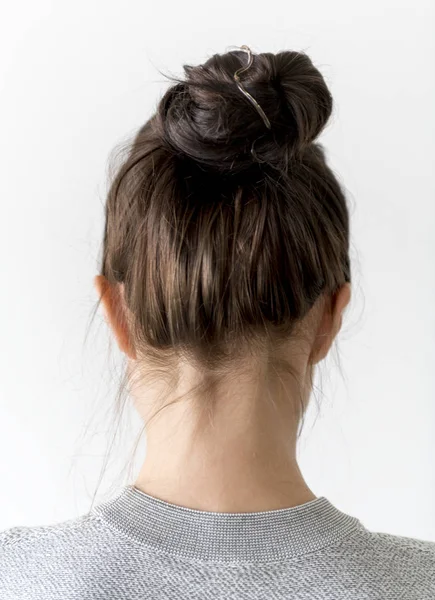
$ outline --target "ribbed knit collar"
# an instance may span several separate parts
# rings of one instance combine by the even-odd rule
[[[342,512],[323,496],[297,506],[260,512],[235,513],[210,512],[185,507],[170,503],[149,495],[131,485],[123,486],[115,497],[94,507],[91,512],[98,514],[109,526],[154,550],[200,561],[237,562],[268,562],[298,556],[337,543],[344,537],[362,526],[358,519]]]

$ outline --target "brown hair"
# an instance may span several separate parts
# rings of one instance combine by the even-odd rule
[[[171,357],[184,355],[204,373],[201,392],[211,389],[213,376],[222,375],[247,348],[266,349],[290,337],[297,322],[304,317],[322,293],[332,295],[343,284],[350,281],[349,240],[349,218],[344,193],[326,161],[323,147],[315,141],[326,125],[333,109],[333,100],[323,77],[305,53],[292,51],[254,54],[252,66],[239,77],[244,87],[260,105],[272,125],[269,131],[255,107],[238,88],[232,75],[246,64],[246,53],[238,50],[212,56],[201,66],[184,66],[185,78],[168,77],[175,83],[164,93],[153,116],[141,127],[111,182],[106,204],[103,250],[100,273],[112,283],[124,283],[125,300],[131,317],[130,327],[132,343],[149,364],[154,364],[160,376],[177,377],[169,366]]]

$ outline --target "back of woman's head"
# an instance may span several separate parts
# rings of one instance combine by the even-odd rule
[[[169,78],[175,82],[164,94],[155,113],[140,130],[111,183],[106,206],[106,221],[101,272],[110,283],[122,283],[130,320],[131,341],[139,355],[159,357],[184,355],[203,368],[214,369],[234,360],[243,347],[267,348],[291,337],[295,324],[303,318],[322,294],[331,295],[350,278],[348,215],[345,198],[331,169],[327,165],[322,147],[315,141],[324,128],[332,112],[332,97],[322,76],[305,54],[291,51],[253,54],[251,67],[240,73],[240,82],[266,115],[270,128],[252,101],[239,89],[233,74],[247,65],[247,52],[240,50],[215,55],[200,66],[184,66],[185,79]]]

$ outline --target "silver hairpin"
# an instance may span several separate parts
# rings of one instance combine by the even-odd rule
[[[249,69],[253,61],[253,57],[251,49],[246,45],[241,45],[240,49],[248,53],[248,64],[244,67],[237,70],[234,74],[234,78],[238,87],[243,94],[248,98],[255,107],[261,116],[266,125],[268,129],[271,129],[271,125],[268,118],[261,107],[253,97],[246,90],[243,86],[240,81],[239,74]]]

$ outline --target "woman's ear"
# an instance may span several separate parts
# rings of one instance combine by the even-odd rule
[[[335,302],[333,308],[333,327],[332,334],[334,339],[341,329],[343,318],[343,314],[348,305],[350,301],[351,295],[351,283],[344,283],[336,294],[334,298]]]
[[[127,315],[127,310],[124,299],[122,284],[112,284],[102,275],[97,275],[94,279],[94,285],[102,305],[105,318],[114,334],[120,349],[123,352],[131,359],[136,359],[136,353],[131,343],[130,339]]]
[[[351,294],[351,288],[350,283],[345,283],[334,295],[331,299],[325,302],[323,312],[316,335],[311,355],[311,360],[312,364],[316,364],[325,358],[334,340],[341,328],[343,317],[343,313],[350,300]]]

